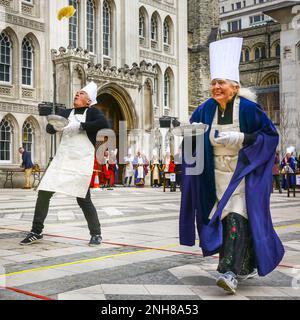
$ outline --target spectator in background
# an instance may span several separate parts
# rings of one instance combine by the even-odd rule
[[[282,193],[282,191],[280,183],[280,168],[279,170],[280,161],[279,152],[277,151],[275,155],[275,158],[273,168],[273,184],[275,181],[275,186],[279,191],[279,193]]]
[[[24,168],[25,182],[23,189],[31,189],[31,183],[30,179],[32,172],[33,165],[30,152],[26,151],[25,150],[22,146],[21,148],[20,146],[19,151],[22,155],[22,162],[21,167],[23,167]]]
[[[136,156],[134,159],[133,163],[135,171],[135,185],[138,187],[144,187],[145,183],[145,179],[148,172],[148,168],[147,168],[149,164],[148,161],[144,155],[142,155],[140,151],[138,151]]]
[[[132,149],[130,148],[129,147],[128,154],[124,159],[125,164],[124,171],[124,179],[123,177],[124,183],[124,187],[130,187],[131,185],[132,179],[134,175],[134,169],[133,164],[134,158],[132,155]],[[129,183],[127,184],[128,179],[129,179]]]
[[[283,175],[282,176],[282,188],[287,191],[288,185],[291,187],[295,184],[295,177],[294,175],[290,175],[288,180],[287,177],[288,173],[294,173],[296,168],[294,159],[292,156],[292,152],[293,152],[291,148],[287,148],[285,157],[283,159],[280,166],[282,170]]]
[[[151,162],[150,168],[151,172],[151,183],[152,187],[160,187],[161,185],[161,176],[160,171],[161,173],[161,168],[159,158],[156,150],[153,150],[153,156]]]

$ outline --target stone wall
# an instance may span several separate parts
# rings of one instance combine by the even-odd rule
[[[188,0],[188,10],[189,14],[188,18],[189,36],[189,112],[191,113],[195,108],[209,97],[210,70],[209,67],[209,43],[215,41],[218,35],[219,17],[218,1],[214,0],[210,1],[204,0]]]

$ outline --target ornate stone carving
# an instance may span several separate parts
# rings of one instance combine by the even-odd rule
[[[162,55],[162,54],[155,53],[140,49],[140,56],[144,58],[149,59],[156,61],[159,61],[168,64],[177,65],[177,63],[176,59]]]
[[[170,114],[170,110],[168,109],[164,109],[163,115],[165,116],[169,116]]]
[[[45,30],[45,24],[40,22],[28,19],[15,15],[8,13],[1,12],[0,15],[0,19],[1,21],[5,21],[6,23],[10,23],[15,25],[19,25],[19,26],[44,32]]]
[[[82,59],[87,62],[92,59],[91,58],[88,51],[81,48],[74,48],[70,46],[66,47],[68,48],[62,47],[61,46],[57,52],[56,48],[51,50],[52,60],[56,60],[55,61],[68,58],[73,58]]]
[[[147,0],[140,0],[140,3],[143,3],[147,5],[153,6],[157,8],[168,12],[172,14],[176,14],[177,12],[176,8],[170,3],[170,4],[158,2],[159,1]]]
[[[0,5],[1,5],[8,8],[9,7],[11,7],[12,0],[0,0]]]
[[[26,88],[22,88],[22,98],[26,98],[33,99],[34,97],[34,89]]]
[[[125,64],[122,68],[118,68],[114,66],[110,67],[100,65],[102,64],[98,64],[94,65],[91,61],[88,65],[87,73],[89,78],[95,78],[100,77],[117,79],[121,80],[125,80],[132,83],[140,83],[141,77],[141,68],[135,63],[133,64],[131,68],[127,65]]]
[[[2,103],[0,103],[0,111],[3,111],[9,113],[17,113],[32,114],[39,115],[37,106],[24,105],[20,104],[16,104],[4,102]]]
[[[27,5],[29,4],[22,3],[22,9],[21,9],[23,14],[32,15],[34,15],[34,7],[31,5]]]
[[[3,96],[12,96],[12,88],[8,87],[0,86],[0,95]]]

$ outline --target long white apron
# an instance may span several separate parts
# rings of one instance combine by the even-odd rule
[[[56,154],[46,172],[41,180],[41,182],[37,189],[38,191],[40,190],[61,193],[81,198],[85,198],[88,191],[92,175],[94,162],[94,148],[85,131],[79,131],[81,132],[68,134],[67,132],[63,132],[62,138]],[[81,115],[75,115],[74,110],[73,109],[68,119],[72,122],[86,122],[86,114],[87,110]]]
[[[134,173],[134,169],[133,165],[134,157],[125,157],[125,162],[128,162],[125,167],[125,177],[128,178],[132,177]]]
[[[233,124],[225,125],[218,125],[218,110],[216,110],[210,133],[210,141],[213,147],[214,153],[215,176],[216,192],[217,200],[209,218],[211,219],[216,210],[219,201],[220,201],[230,182],[237,165],[239,151],[242,147],[242,145],[237,145],[230,147],[225,147],[221,144],[217,144],[214,139],[215,130],[219,130],[219,132],[234,131],[240,132],[239,119],[239,112],[240,98],[236,97],[234,102],[233,111]],[[223,220],[229,213],[233,212],[237,213],[246,218],[248,218],[247,213],[245,195],[245,180],[243,179],[232,195],[224,209],[222,215]]]
[[[137,179],[144,179],[144,161],[142,157],[138,157],[138,163],[137,161],[138,166],[137,170],[138,172]]]

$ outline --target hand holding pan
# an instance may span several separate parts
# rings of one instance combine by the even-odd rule
[[[57,115],[50,115],[46,117],[48,118],[47,119],[48,123],[52,125],[56,131],[63,131],[65,127],[69,124],[69,120],[61,116]]]

